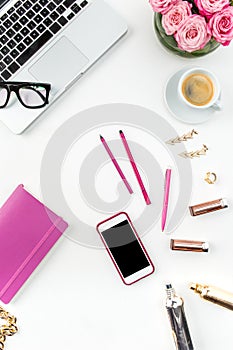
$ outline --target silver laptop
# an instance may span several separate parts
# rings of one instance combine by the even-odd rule
[[[37,118],[66,90],[87,71],[90,66],[96,61],[119,39],[126,33],[127,29],[126,23],[115,12],[108,4],[101,0],[0,0],[0,80],[7,81],[21,81],[51,83],[51,89],[49,103],[44,109],[28,109],[22,106],[12,92],[8,106],[0,110],[0,119],[14,134],[20,134]]]

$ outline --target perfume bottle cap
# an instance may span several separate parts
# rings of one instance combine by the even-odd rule
[[[195,283],[190,283],[189,286],[190,289],[195,291],[197,287],[197,284]]]
[[[202,293],[207,286],[199,284],[200,283],[190,283],[189,288],[195,292],[195,293],[202,294]]]

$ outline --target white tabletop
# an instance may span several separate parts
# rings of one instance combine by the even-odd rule
[[[200,282],[215,285],[233,292],[232,263],[232,234],[233,218],[232,213],[233,191],[232,179],[233,175],[231,146],[233,148],[232,87],[233,68],[232,64],[233,44],[228,47],[221,47],[211,55],[195,60],[183,59],[165,51],[155,37],[152,24],[152,11],[147,1],[107,0],[124,17],[129,27],[127,35],[94,66],[85,77],[77,83],[41,118],[30,129],[20,136],[14,135],[1,124],[0,131],[1,150],[0,157],[1,166],[0,199],[1,205],[19,183],[23,183],[27,189],[41,200],[40,175],[41,161],[48,142],[56,129],[73,115],[92,106],[111,103],[127,103],[139,105],[155,111],[169,122],[180,135],[191,130],[193,126],[181,123],[172,117],[165,104],[163,97],[165,84],[172,74],[187,65],[198,65],[211,69],[218,77],[221,83],[224,109],[210,121],[194,126],[199,133],[194,141],[187,145],[187,149],[193,150],[205,144],[209,147],[208,155],[199,159],[192,160],[193,176],[193,189],[191,205],[225,196],[229,202],[229,209],[193,219],[187,211],[184,221],[170,237],[193,239],[200,238],[210,243],[210,253],[192,253],[172,252],[169,248],[169,237],[161,233],[160,222],[148,233],[143,237],[143,241],[156,267],[156,272],[151,276],[129,287],[123,285],[104,249],[89,248],[73,242],[65,237],[61,239],[6,309],[18,317],[19,333],[6,341],[6,349],[30,350],[53,349],[59,350],[122,349],[161,349],[171,350],[175,348],[164,304],[165,300],[164,284],[169,280],[185,301],[185,309],[195,349],[204,350],[231,349],[233,341],[232,324],[233,312],[202,300],[187,288],[190,282]],[[214,171],[218,176],[218,182],[212,186],[205,183],[203,177],[207,171]],[[100,219],[108,216],[101,214]]]

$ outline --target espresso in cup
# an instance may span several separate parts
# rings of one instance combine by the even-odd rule
[[[189,103],[198,107],[204,106],[209,104],[213,98],[215,93],[214,88],[214,84],[210,76],[202,72],[193,72],[185,77],[185,79],[183,80],[181,88],[183,96]]]
[[[214,110],[221,110],[221,90],[219,82],[216,76],[212,72],[205,68],[198,67],[194,67],[185,70],[181,75],[178,84],[177,89],[179,100],[189,107],[200,110],[206,110],[210,108]]]

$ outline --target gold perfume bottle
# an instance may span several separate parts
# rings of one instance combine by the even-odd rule
[[[233,293],[228,292],[219,288],[213,286],[203,285],[195,283],[190,284],[190,289],[197,293],[204,299],[212,302],[218,305],[222,306],[231,310],[233,310]]]

